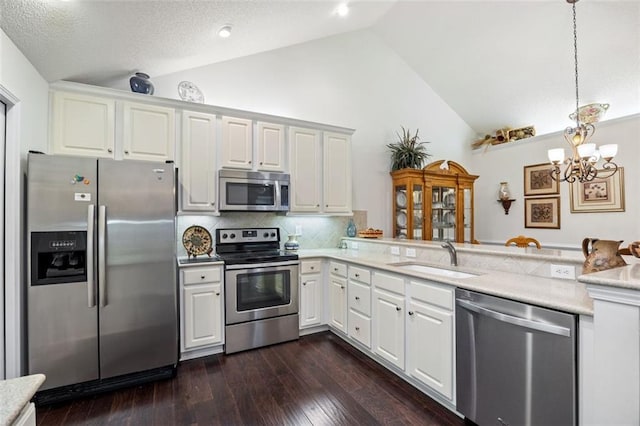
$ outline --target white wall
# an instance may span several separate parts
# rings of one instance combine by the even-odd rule
[[[591,141],[598,144],[615,143],[619,144],[618,155],[614,160],[619,166],[624,167],[625,212],[587,213],[570,213],[569,183],[560,183],[561,211],[561,229],[540,229],[524,228],[524,166],[548,162],[547,150],[551,148],[565,148],[565,153],[570,152],[561,132],[491,147],[474,151],[472,162],[474,172],[480,175],[475,187],[476,225],[476,238],[482,242],[504,242],[509,238],[522,234],[536,238],[544,245],[554,245],[568,247],[578,247],[586,236],[614,240],[625,240],[623,247],[635,240],[640,240],[640,210],[638,194],[640,190],[640,114],[614,120],[596,123],[596,131]],[[508,181],[514,202],[507,216],[496,199],[500,181]]]
[[[7,127],[5,207],[6,226],[5,231],[5,271],[6,283],[3,279],[5,298],[4,314],[5,318],[5,342],[6,377],[13,377],[21,375],[23,367],[23,335],[24,325],[22,321],[24,302],[22,268],[23,248],[23,205],[23,178],[26,167],[26,154],[29,149],[46,151],[48,116],[48,84],[1,29],[0,31],[0,91],[11,100],[7,113]]]
[[[474,139],[474,133],[446,103],[393,51],[371,32],[364,30],[332,37],[225,62],[153,78],[156,96],[178,98],[177,86],[181,80],[191,81],[201,89],[208,104],[254,111],[347,127],[357,129],[352,138],[353,148],[353,210],[366,210],[368,214],[368,226],[383,229],[386,235],[391,235],[391,188],[389,155],[385,145],[396,140],[395,132],[402,126],[420,130],[421,140],[432,142],[426,145],[434,160],[446,158],[456,161],[468,167],[471,156],[466,144]],[[468,171],[475,173],[471,166]]]

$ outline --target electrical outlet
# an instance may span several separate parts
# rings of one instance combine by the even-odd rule
[[[390,249],[390,253],[393,255],[400,255],[400,248],[397,246],[391,246]]]
[[[356,250],[358,250],[359,247],[358,242],[352,241],[351,244],[351,249]]]
[[[300,225],[296,225],[295,228],[295,232],[298,236],[302,236],[302,226]]]
[[[571,279],[575,279],[575,267],[568,265],[557,265],[551,264],[550,269],[551,267],[551,277],[556,278]]]
[[[416,250],[413,248],[407,248],[406,251],[406,256],[409,257],[416,257]]]

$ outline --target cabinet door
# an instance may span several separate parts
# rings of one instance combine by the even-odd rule
[[[216,170],[215,153],[216,149],[215,140],[215,115],[184,111],[182,117],[182,153],[180,173],[181,207],[182,211],[216,211]]]
[[[323,138],[323,192],[324,212],[330,213],[347,212],[351,212],[352,200],[350,141],[350,136],[336,133],[325,132]]]
[[[346,333],[347,329],[347,281],[345,278],[337,277],[332,274],[330,280],[329,290],[330,304],[330,320],[329,324],[335,328]]]
[[[123,123],[123,158],[135,160],[160,161],[174,160],[175,140],[175,109],[143,104],[124,102],[123,107],[124,118]]]
[[[300,328],[322,324],[322,279],[321,274],[306,274],[301,275],[300,294],[300,311],[299,315],[300,319]]]
[[[390,294],[376,289],[374,291],[373,314],[373,349],[375,353],[400,368],[404,370],[405,362],[405,348],[404,350],[405,338],[404,297]]]
[[[257,126],[257,156],[258,162],[257,169],[263,171],[285,171],[285,133],[284,126],[270,123],[259,122]]]
[[[184,349],[192,349],[198,347],[222,343],[222,308],[223,298],[221,292],[221,283],[211,284],[193,285],[184,287],[184,318],[183,331]]]
[[[252,152],[253,140],[252,121],[247,119],[234,118],[230,117],[222,117],[222,159],[221,166],[225,168],[248,169],[252,169]]]
[[[409,303],[407,355],[408,373],[412,376],[449,399],[453,400],[453,365],[454,361],[453,338],[453,312],[440,309],[413,300]]]
[[[321,159],[319,148],[319,132],[314,130],[291,127],[289,140],[291,153],[290,157],[291,165],[291,203],[290,210],[294,212],[316,212],[320,211]]]
[[[115,101],[110,99],[64,92],[53,92],[52,97],[51,132],[51,150],[55,154],[113,158],[115,147]]]

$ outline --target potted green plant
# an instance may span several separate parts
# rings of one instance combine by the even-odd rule
[[[398,141],[394,143],[386,144],[391,153],[392,171],[394,171],[406,168],[421,169],[425,161],[432,156],[428,153],[424,144],[429,142],[419,142],[418,128],[413,136],[409,129],[402,128],[402,134],[395,132],[398,137]]]

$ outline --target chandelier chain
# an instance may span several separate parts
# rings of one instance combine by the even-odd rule
[[[579,106],[579,95],[578,72],[578,59],[577,36],[577,30],[576,7],[576,2],[572,3],[573,19],[573,31],[574,53],[575,75],[575,82],[576,112],[576,127],[579,127],[579,116],[578,112]]]

